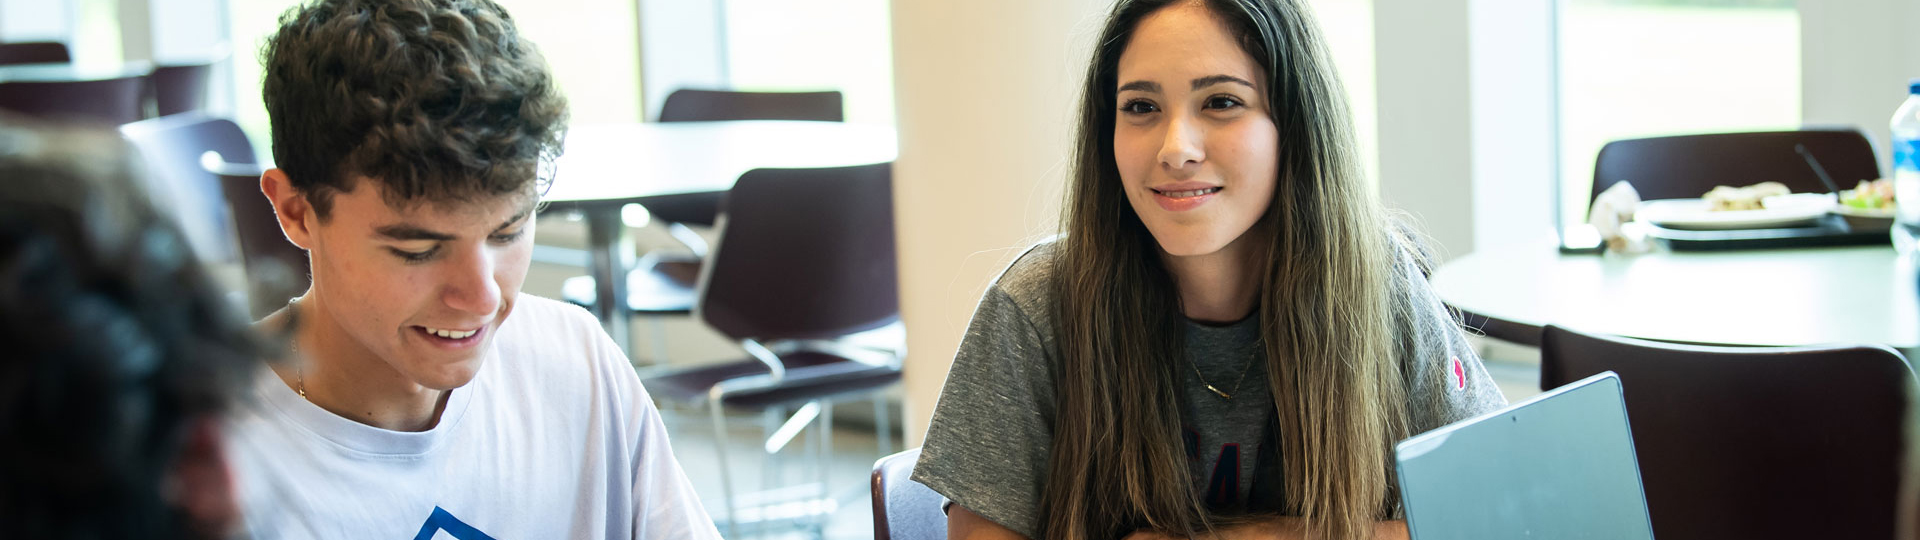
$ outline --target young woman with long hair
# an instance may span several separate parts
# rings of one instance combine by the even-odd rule
[[[1318,28],[1300,0],[1119,0],[1106,23],[1083,89],[1079,134],[1061,238],[1035,246],[1012,265],[983,297],[949,375],[914,477],[950,498],[950,537],[1055,539],[1192,537],[1356,539],[1403,535],[1391,446],[1408,436],[1503,406],[1506,402],[1464,340],[1464,333],[1425,282],[1431,258],[1414,234],[1383,209],[1358,160],[1348,109]]]

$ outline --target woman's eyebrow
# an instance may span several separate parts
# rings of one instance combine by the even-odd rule
[[[1136,80],[1125,84],[1119,87],[1117,92],[1122,92],[1134,90],[1152,93],[1159,93],[1161,89],[1160,85],[1152,81]]]
[[[1251,89],[1257,88],[1253,83],[1241,78],[1229,75],[1219,74],[1196,78],[1191,81],[1192,89],[1197,90],[1210,86],[1223,83],[1236,83],[1246,86]]]

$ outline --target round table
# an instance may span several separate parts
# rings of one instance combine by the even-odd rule
[[[1560,254],[1551,247],[1486,248],[1442,265],[1431,277],[1440,298],[1453,307],[1503,321],[1536,326],[1551,324],[1579,330],[1654,340],[1710,344],[1784,346],[1841,343],[1881,344],[1909,351],[1920,345],[1920,296],[1916,296],[1914,263],[1887,246],[1697,252],[1660,252],[1637,255]]]
[[[153,70],[153,63],[141,61],[131,61],[117,64],[96,65],[92,64],[80,65],[69,63],[41,63],[0,65],[0,82],[66,82],[111,79],[149,75]]]
[[[563,155],[555,162],[555,179],[543,198],[552,210],[581,211],[587,223],[591,274],[595,281],[595,312],[619,345],[628,346],[625,278],[633,263],[620,210],[628,204],[644,204],[690,195],[727,192],[742,173],[757,168],[817,168],[892,162],[897,154],[897,135],[892,127],[829,122],[781,121],[728,121],[624,124],[587,124],[572,126],[566,138]]]

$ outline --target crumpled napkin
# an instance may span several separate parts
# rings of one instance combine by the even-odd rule
[[[1634,215],[1641,201],[1638,192],[1625,180],[1612,185],[1595,198],[1591,206],[1589,221],[1601,237],[1608,251],[1619,253],[1644,253],[1652,250],[1652,244],[1643,230],[1633,226]]]

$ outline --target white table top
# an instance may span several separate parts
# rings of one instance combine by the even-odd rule
[[[119,64],[97,65],[79,65],[64,63],[17,64],[0,66],[0,82],[66,82],[111,79],[146,75],[152,72],[153,66],[150,62],[133,61]]]
[[[893,161],[897,153],[896,130],[885,126],[824,122],[776,121],[703,122],[577,125],[570,129],[562,157],[557,161],[556,179],[544,199],[561,202],[616,201],[675,194],[726,191],[742,173],[755,168],[803,168],[860,165]]]
[[[1664,252],[1631,256],[1557,253],[1551,246],[1483,249],[1440,266],[1431,278],[1438,293],[1451,306],[1494,318],[1537,326],[1552,324],[1585,331],[1659,340],[1740,345],[1806,345],[1830,343],[1882,344],[1905,350],[1920,346],[1920,296],[1916,296],[1914,263],[1888,247],[1860,247],[1699,252]]]

